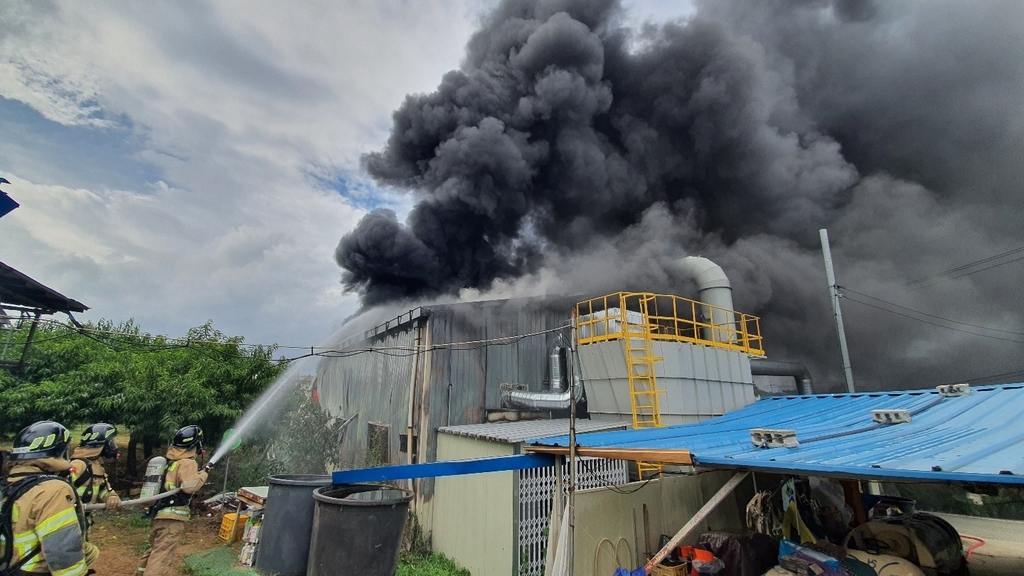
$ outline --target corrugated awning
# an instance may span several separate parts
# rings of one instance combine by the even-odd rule
[[[702,423],[653,429],[593,433],[576,438],[581,452],[602,452],[640,461],[657,462],[681,462],[684,453],[698,466],[852,478],[1024,485],[1024,383],[972,388],[963,396],[942,396],[938,390],[776,397],[762,399],[742,409]],[[549,453],[567,453],[568,436],[531,440],[526,451]],[[754,445],[751,430],[764,430],[755,439],[790,436],[791,447],[766,447]]]
[[[5,264],[0,261],[0,304],[36,309],[45,314],[51,314],[57,312],[83,312],[88,309],[85,305],[73,299],[67,297]]]

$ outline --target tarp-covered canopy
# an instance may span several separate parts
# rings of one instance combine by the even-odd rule
[[[961,396],[945,396],[937,390],[776,397],[764,398],[744,408],[701,423],[653,429],[591,433],[576,438],[580,456],[597,455],[650,462],[691,463],[698,466],[848,478],[1024,485],[1024,383],[970,388]],[[543,453],[568,454],[568,436],[531,440],[526,450]],[[784,445],[787,440],[791,447],[764,447],[772,439]]]
[[[50,314],[58,312],[83,312],[88,309],[85,305],[73,299],[67,297],[5,264],[0,261],[0,306],[6,305],[33,309],[45,314]]]

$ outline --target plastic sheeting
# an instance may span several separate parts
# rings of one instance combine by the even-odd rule
[[[771,537],[760,533],[740,534],[725,532],[706,532],[699,537],[697,545],[709,551],[716,557],[722,560],[726,567],[721,576],[760,576],[777,564],[779,552],[779,542]]]

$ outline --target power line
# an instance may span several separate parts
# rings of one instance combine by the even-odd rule
[[[1001,379],[1010,376],[1014,376],[1024,374],[1024,369],[1017,370],[984,376],[966,379],[961,379],[945,383],[946,384],[965,383],[979,383],[995,379]]]
[[[1024,260],[1024,256],[1020,256],[1006,261],[990,265],[983,268],[962,273],[951,277],[951,279],[959,278],[970,275],[987,270],[1000,266],[1021,260]]]
[[[530,333],[476,340],[434,344],[430,347],[402,346],[388,346],[353,348],[336,348],[327,346],[315,347],[288,347],[309,350],[307,354],[275,360],[278,362],[287,363],[315,356],[337,358],[343,358],[365,353],[374,353],[397,358],[414,356],[419,353],[436,350],[469,351],[489,346],[513,344],[523,339],[564,330],[572,326],[567,324]],[[269,345],[179,338],[154,337],[148,334],[103,330],[95,328],[73,328],[63,323],[51,320],[40,321],[66,330],[70,333],[78,333],[113,349],[118,350],[114,345],[129,346],[152,352],[174,349],[186,348],[196,344],[203,344],[271,349],[276,347]],[[116,336],[126,336],[139,339],[134,341],[119,339]],[[104,340],[97,336],[110,336],[112,341]],[[226,352],[213,348],[227,358]],[[162,343],[151,341],[155,338],[160,338]]]
[[[859,295],[870,299],[879,302],[917,314],[955,324],[996,332],[1018,336],[1024,336],[1024,333],[1002,330],[968,323],[947,318],[923,312],[897,304],[866,294],[854,290],[845,286],[841,286],[841,288],[847,292]]]
[[[1017,253],[1024,252],[1024,247],[1019,247],[999,254],[993,255],[927,276],[905,283],[905,287],[921,283],[927,280],[967,270],[972,267],[994,261]],[[1023,256],[1003,262],[1000,262],[987,267],[953,276],[953,279],[969,275],[995,267],[1021,260]]]
[[[457,352],[462,351],[471,351],[491,346],[516,344],[520,341],[527,338],[568,329],[572,324],[566,324],[560,326],[526,334],[499,337],[488,339],[448,343],[440,343],[428,347],[402,346],[371,347],[331,349],[306,354],[292,358],[282,359],[287,362],[315,356],[331,358],[346,358],[360,354],[373,353],[391,357],[401,358],[413,356],[420,353],[446,349]]]
[[[1019,340],[984,334],[961,329],[933,322],[886,308],[852,298],[847,296],[846,299],[853,302],[893,314],[934,326],[981,337],[1016,343],[1020,344],[1024,344],[1024,340]]]

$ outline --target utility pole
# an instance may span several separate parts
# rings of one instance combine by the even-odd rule
[[[828,237],[826,228],[819,231],[827,278],[841,352],[847,387],[848,392],[852,393],[855,391],[851,365],[847,345],[839,300],[840,296],[834,272]]]
[[[570,362],[569,378],[570,394],[570,438],[568,502],[569,523],[568,546],[568,576],[574,576],[575,519],[575,495],[577,478],[576,473],[576,397],[575,366]],[[573,362],[578,361],[577,354],[577,307],[574,305],[572,315],[571,344],[570,357]]]

